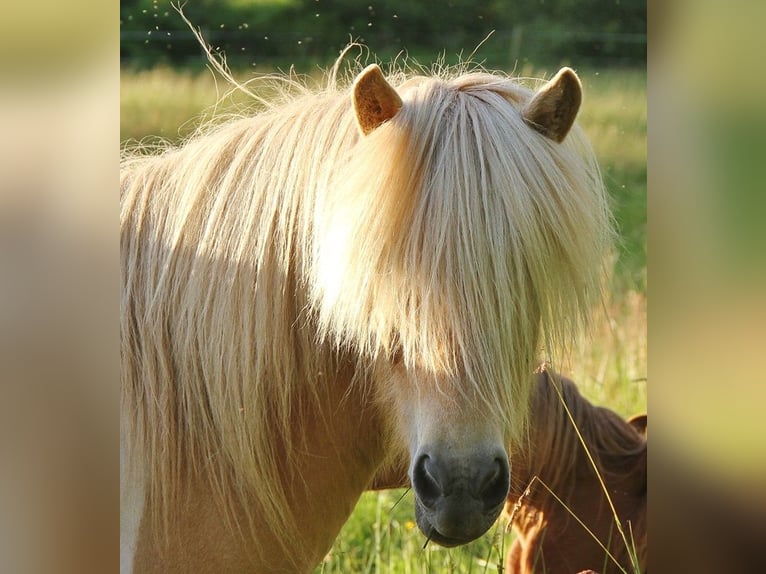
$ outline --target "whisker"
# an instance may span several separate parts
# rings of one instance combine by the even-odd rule
[[[397,500],[393,505],[390,510],[391,511],[396,507],[411,490],[411,487],[407,487],[405,491]]]
[[[422,548],[424,550],[426,549],[427,545],[430,541],[433,533],[433,529],[431,529],[431,531],[428,535],[426,540]]]

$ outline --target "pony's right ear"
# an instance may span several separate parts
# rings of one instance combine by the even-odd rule
[[[562,142],[571,129],[577,114],[582,100],[582,89],[580,81],[575,72],[568,67],[564,67],[532,97],[522,110],[522,114],[526,123],[531,127],[545,136],[557,142]]]
[[[382,124],[395,116],[402,107],[402,100],[396,91],[385,79],[380,68],[377,64],[371,64],[364,69],[355,80],[353,86],[353,104],[358,126],[361,132],[365,135],[369,134]]]

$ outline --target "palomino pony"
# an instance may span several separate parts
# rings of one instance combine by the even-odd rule
[[[481,537],[502,511],[511,481],[508,454],[523,438],[535,359],[541,349],[569,341],[599,294],[602,263],[613,234],[602,181],[591,150],[575,121],[581,100],[581,85],[573,70],[563,69],[535,93],[499,73],[443,71],[434,76],[388,75],[371,64],[347,87],[338,86],[335,68],[323,90],[295,92],[256,116],[233,119],[160,154],[124,156],[121,169],[122,513],[121,565],[124,572],[308,572],[324,556],[360,495],[380,469],[405,462],[415,495],[417,524],[429,540],[449,547]]]
[[[506,573],[511,574],[572,574],[589,571],[605,574],[612,572],[646,572],[647,540],[646,522],[647,502],[647,458],[646,415],[636,415],[626,421],[608,408],[592,405],[570,380],[542,369],[536,374],[529,415],[529,447],[513,450],[510,461],[513,472],[506,508],[516,535],[506,559]],[[371,489],[397,488],[407,485],[407,468],[386,468],[375,477]],[[596,473],[596,468],[603,481],[627,539],[622,539],[617,529],[613,512]],[[593,460],[586,455],[585,446]]]

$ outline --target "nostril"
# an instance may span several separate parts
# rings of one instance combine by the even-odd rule
[[[507,460],[508,459],[497,457],[480,482],[479,493],[486,509],[494,508],[503,502],[507,497],[510,485],[510,472]]]
[[[413,487],[421,503],[428,508],[431,508],[442,495],[442,490],[440,485],[436,476],[436,470],[429,456],[424,454],[418,458],[413,468],[412,475],[412,481]]]
[[[499,477],[501,470],[501,466],[496,458],[491,465],[491,470],[482,477],[480,479],[478,486],[478,492],[483,493],[495,483]]]

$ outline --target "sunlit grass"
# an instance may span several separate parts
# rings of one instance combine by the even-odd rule
[[[175,70],[167,67],[159,67],[147,70],[121,72],[120,116],[120,136],[122,141],[157,137],[174,142],[178,141],[193,133],[198,126],[218,113],[230,112],[248,102],[246,96],[238,91],[233,91],[222,79],[217,81],[210,71]]]
[[[501,520],[482,538],[466,546],[450,549],[446,549],[431,543],[424,548],[425,539],[413,521],[412,493],[402,488],[386,491],[364,493],[357,504],[356,510],[339,535],[335,545],[315,571],[317,574],[361,572],[400,574],[419,574],[424,572],[445,573],[469,573],[496,572],[505,559],[512,535],[505,528],[505,523]]]
[[[585,95],[581,114],[579,120],[592,142],[601,167],[604,180],[613,202],[614,215],[620,232],[620,243],[616,265],[616,289],[620,291],[636,289],[642,292],[646,289],[646,193],[646,73],[634,70],[606,70],[602,71],[584,71],[580,73]]]

